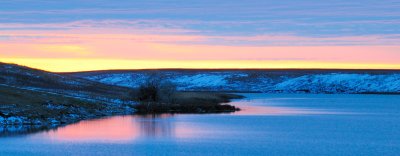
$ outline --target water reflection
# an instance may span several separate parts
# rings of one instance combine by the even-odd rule
[[[112,117],[100,119],[84,121],[50,130],[45,127],[0,127],[0,136],[19,134],[23,134],[38,133],[29,137],[48,138],[55,141],[127,141],[153,139],[188,138],[203,137],[211,134],[215,132],[205,125],[200,125],[197,122],[194,126],[176,119],[182,115],[164,114],[159,115],[145,115],[123,116]],[[328,114],[340,114],[340,112],[329,111],[325,110],[288,107],[282,107],[271,105],[271,99],[254,99],[248,100],[244,99],[232,102],[230,104],[238,106],[242,110],[229,114],[220,114],[223,115],[261,115],[265,116],[272,115],[305,115]]]
[[[38,135],[42,136],[44,135],[53,140],[60,141],[129,141],[137,139],[154,138],[162,138],[175,137],[177,127],[176,127],[175,123],[165,119],[167,118],[171,118],[174,116],[170,114],[161,114],[163,115],[126,116],[122,116],[112,117],[101,119],[84,121],[54,130],[40,134]]]
[[[242,110],[232,113],[232,115],[269,115],[273,116],[280,115],[280,116],[285,115],[283,116],[292,115],[312,115],[333,114],[348,114],[348,113],[329,110],[317,109],[298,108],[294,107],[286,107],[272,106],[270,102],[264,99],[259,100],[255,99],[251,100],[240,100],[229,103],[229,104],[234,105],[240,108]]]
[[[21,135],[29,134],[38,132],[42,131],[45,131],[50,129],[50,127],[37,125],[0,125],[0,137],[5,137]]]
[[[140,135],[144,137],[154,138],[161,137],[172,137],[174,136],[175,126],[173,122],[169,122],[169,120],[165,120],[165,118],[168,118],[174,116],[171,114],[160,114],[162,115],[150,114],[152,115],[136,116],[134,119],[138,124],[140,128]]]

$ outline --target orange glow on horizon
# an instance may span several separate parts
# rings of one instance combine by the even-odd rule
[[[299,61],[289,61],[281,60],[277,61],[257,60],[133,60],[111,59],[62,59],[40,58],[0,58],[0,62],[12,63],[53,72],[76,72],[81,71],[104,70],[131,69],[159,69],[176,68],[199,69],[400,69],[400,64],[360,63],[338,62]]]
[[[396,44],[388,44],[378,36],[356,36],[321,38],[283,35],[237,36],[216,36],[181,34],[152,34],[133,32],[125,30],[104,29],[100,30],[72,29],[74,30],[58,31],[54,30],[38,31],[29,30],[25,31],[1,31],[11,38],[0,41],[0,61],[4,62],[13,63],[55,72],[67,72],[118,69],[145,69],[180,68],[206,69],[227,68],[233,69],[254,68],[306,68],[361,69],[400,69],[400,46]],[[342,42],[349,43],[364,43],[359,45],[343,45]],[[256,44],[274,42],[278,44]],[[234,43],[246,43],[252,42],[248,44],[231,44]]]

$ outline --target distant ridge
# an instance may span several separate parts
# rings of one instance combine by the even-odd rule
[[[372,69],[368,70],[364,69],[360,70],[352,69],[152,69],[148,70],[112,70],[66,73],[63,74],[84,78],[104,83],[128,87],[137,87],[145,81],[150,76],[159,76],[176,84],[180,90],[187,91],[212,91],[255,92],[278,93],[327,93],[331,94],[344,93],[358,94],[363,93],[368,93],[395,94],[400,93],[400,70],[380,70]]]

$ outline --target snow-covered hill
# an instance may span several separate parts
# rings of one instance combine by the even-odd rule
[[[400,74],[380,75],[358,74],[339,74],[331,73],[333,74],[309,75],[302,76],[300,77],[292,78],[276,84],[273,88],[276,90],[280,90],[284,92],[297,92],[302,91],[312,93],[396,93],[400,93]]]
[[[98,72],[78,73],[72,74],[83,78],[108,84],[130,87],[137,87],[144,82],[150,77],[158,76],[165,80],[171,81],[176,84],[179,90],[192,91],[227,91],[256,92],[303,93],[400,93],[400,71],[363,71],[317,70],[276,70],[272,71],[264,70],[174,70],[167,70],[153,71],[143,70],[141,71],[106,71]]]

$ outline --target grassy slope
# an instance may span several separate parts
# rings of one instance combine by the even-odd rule
[[[105,116],[120,114],[131,114],[133,109],[127,110],[124,106],[110,105],[106,103],[89,102],[89,101],[68,97],[62,95],[22,89],[0,85],[0,137],[5,136],[9,136],[32,133],[49,129],[86,119],[97,118]],[[20,121],[11,123],[8,121],[13,118],[13,119],[17,119]]]
[[[130,97],[129,93],[131,89],[125,87],[121,87],[110,85],[70,76],[57,74],[27,67],[10,64],[0,63],[0,84],[4,84],[12,86],[22,87],[27,88],[33,88],[44,91],[54,92],[66,94],[83,96],[91,98],[100,98],[121,99],[128,100]]]
[[[99,103],[95,103],[76,99],[59,95],[27,90],[4,86],[0,86],[0,109],[1,115],[6,116],[21,116],[28,117],[34,119],[40,118],[44,120],[48,118],[57,118],[61,117],[65,115],[73,114],[77,114],[82,115],[84,111],[94,113],[98,110],[102,110],[106,108],[106,105]],[[47,107],[49,101],[52,101],[50,105],[53,107],[60,107],[56,109],[52,109]],[[82,112],[76,111],[77,108],[82,108]]]

